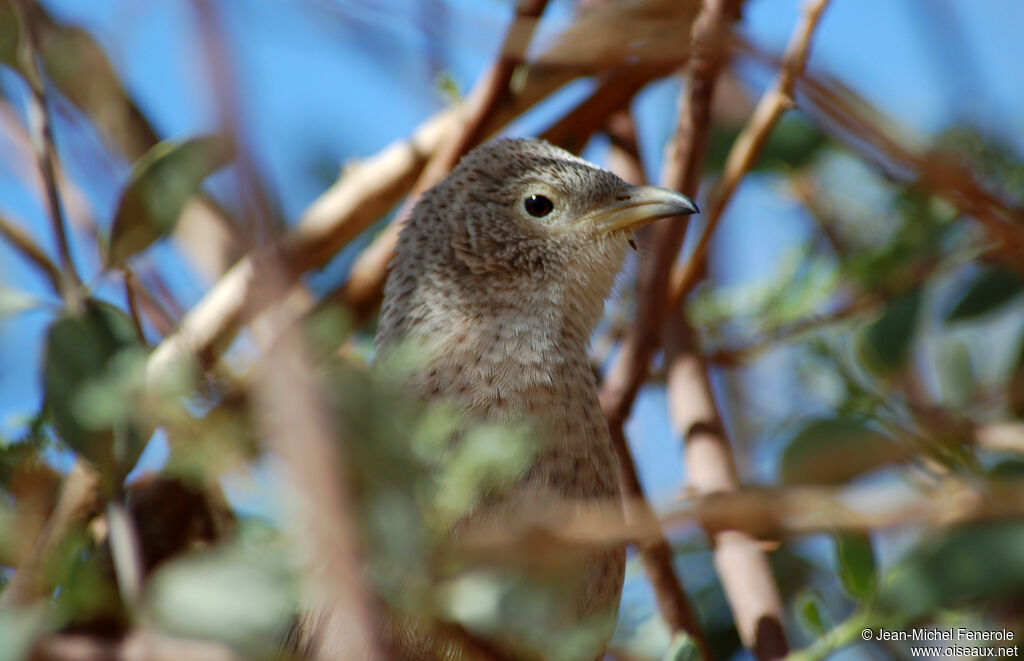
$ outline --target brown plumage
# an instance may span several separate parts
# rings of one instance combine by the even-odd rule
[[[678,193],[654,187],[632,187],[611,173],[539,140],[501,140],[482,145],[465,156],[447,178],[422,196],[402,230],[386,289],[376,344],[382,353],[406,337],[421,343],[426,358],[409,385],[424,398],[446,398],[455,402],[469,420],[530,423],[538,436],[536,460],[508,491],[487,500],[456,527],[456,534],[479,521],[490,522],[556,501],[618,501],[617,469],[586,348],[635,229],[651,220],[696,212],[693,202]],[[547,587],[552,632],[564,638],[576,626],[588,626],[592,637],[568,657],[593,660],[611,635],[623,580],[625,548],[603,546],[567,550],[561,577]],[[443,634],[397,625],[393,643],[402,658],[473,659],[473,653]],[[557,658],[533,637],[499,630],[481,634],[488,644],[514,658]]]

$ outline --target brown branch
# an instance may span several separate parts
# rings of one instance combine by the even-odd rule
[[[1005,200],[985,188],[968,168],[941,155],[918,151],[906,144],[907,140],[895,136],[889,119],[852,90],[834,79],[804,72],[797,79],[797,90],[802,93],[801,108],[810,114],[818,116],[830,133],[864,158],[898,179],[907,180],[908,173],[967,216],[973,217],[996,245],[1007,266],[1020,268],[1019,254],[1024,253],[1024,217]],[[739,39],[734,39],[734,49],[771,66],[781,66],[778,59]]]
[[[620,477],[628,522],[651,522],[657,528],[653,512],[646,502],[624,434],[623,427],[639,388],[647,376],[651,357],[659,343],[664,317],[664,302],[670,269],[681,246],[686,224],[673,220],[659,221],[647,233],[658,250],[642,263],[638,281],[638,308],[635,323],[623,343],[618,359],[608,374],[600,393],[601,404],[609,423],[613,445],[620,462]],[[693,25],[693,46],[689,64],[689,80],[677,129],[669,148],[662,184],[695,197],[700,177],[700,165],[706,149],[711,103],[718,75],[725,63],[725,54],[721,48],[722,36],[737,13],[738,2],[707,0]],[[642,556],[667,624],[675,631],[685,631],[697,641],[705,658],[710,658],[706,643],[672,566],[672,552],[663,535],[659,533],[653,540],[639,543]]]
[[[350,167],[344,176],[309,207],[298,224],[274,250],[279,251],[290,268],[292,282],[303,270],[325,263],[337,250],[390,208],[413,183],[426,162],[427,157],[441,142],[451,119],[449,111],[426,121],[410,139],[397,142],[363,163]],[[147,368],[150,378],[158,378],[166,368],[181,360],[209,354],[223,347],[243,321],[260,310],[258,291],[265,284],[260,276],[272,250],[253,252],[229,270],[217,283],[185,316],[178,331],[163,341],[150,357]]]
[[[32,142],[43,177],[49,218],[56,242],[62,273],[62,285],[58,290],[69,303],[75,304],[81,283],[72,259],[66,225],[59,193],[55,166],[57,159],[50,115],[48,110],[45,84],[38,61],[37,30],[28,0],[18,0],[12,4],[18,18],[25,47],[21,64],[30,88],[28,115]]]
[[[27,605],[46,594],[46,586],[41,585],[41,573],[47,562],[69,531],[87,519],[98,507],[99,477],[95,471],[79,458],[65,478],[58,501],[33,546],[33,551],[18,568],[0,595],[0,606],[18,606]]]
[[[761,549],[764,543],[804,535],[878,531],[909,526],[937,528],[995,520],[1024,517],[1024,480],[993,481],[983,487],[955,478],[946,478],[916,493],[908,493],[904,481],[883,485],[819,485],[747,488],[688,496],[658,512],[657,527],[638,522],[624,522],[619,512],[605,506],[553,501],[523,514],[521,518],[503,519],[500,525],[481,526],[458,540],[463,552],[489,557],[502,553],[520,561],[544,557],[554,545],[604,544],[641,539],[655,539],[663,529],[678,531],[695,526],[707,531],[730,531],[744,534],[753,547]],[[1009,428],[980,428],[977,437],[990,436],[987,447],[996,450],[1012,445],[1017,453],[1024,449],[1024,431],[1019,424]],[[756,589],[756,580],[746,588]]]
[[[754,162],[776,122],[790,105],[795,78],[806,65],[811,37],[828,0],[810,0],[787,48],[784,66],[772,88],[761,98],[750,120],[732,147],[721,178],[710,197],[705,225],[699,241],[680,278],[674,278],[669,298],[670,313],[666,351],[670,416],[676,432],[684,441],[684,450],[691,488],[700,494],[736,491],[740,482],[728,438],[713,396],[706,369],[698,354],[693,330],[685,320],[678,302],[704,273],[708,245],[731,195]],[[744,645],[761,661],[785,657],[788,649],[783,623],[783,608],[767,557],[758,543],[742,530],[710,527],[714,561]]]
[[[140,342],[144,343],[146,342],[144,330],[139,311],[139,305],[136,296],[136,288],[137,282],[127,266],[122,271],[122,275],[125,295],[130,318]]]
[[[5,218],[0,215],[0,236],[4,237],[8,242],[14,248],[34,266],[49,278],[56,292],[60,294],[63,284],[63,278],[60,268],[54,263],[28,234]]]
[[[690,490],[702,495],[739,490],[740,482],[727,436],[711,390],[706,367],[696,353],[692,330],[678,310],[670,319],[666,344],[667,380],[670,416],[674,430],[682,438]],[[742,530],[723,527],[708,527],[712,541],[714,561],[744,645],[760,660],[782,658],[789,651],[783,627],[783,609],[767,558],[759,544]]]
[[[242,657],[224,644],[207,641],[190,640],[144,631],[137,631],[120,640],[100,639],[94,636],[75,634],[59,634],[45,638],[36,644],[28,657],[28,661],[180,661],[186,659],[190,661],[242,661]]]
[[[649,534],[633,539],[639,550],[644,567],[652,586],[661,616],[673,634],[686,633],[695,640],[703,658],[710,658],[710,651],[699,623],[673,564],[672,550],[659,526],[655,513],[644,493],[624,431],[623,424],[610,425],[611,442],[618,458],[620,483],[623,491],[623,507],[626,517],[626,526],[640,526],[650,529]],[[645,180],[633,123],[627,112],[615,118],[609,118],[607,128],[612,144],[610,159],[614,159],[613,170],[632,184],[643,184]]]
[[[255,410],[261,412],[258,421],[267,439],[269,448],[282,458],[294,495],[291,533],[305,556],[309,576],[316,590],[314,625],[305,630],[304,646],[312,651],[314,660],[388,658],[378,637],[382,627],[374,597],[363,579],[360,537],[352,497],[346,482],[346,443],[333,424],[316,378],[309,366],[301,331],[278,305],[290,288],[288,264],[268,262],[265,282],[272,286],[262,292],[268,312],[254,330],[266,349],[251,387]]]
[[[797,79],[805,69],[810,50],[811,38],[829,0],[810,0],[805,7],[802,17],[791,37],[784,56],[780,72],[773,85],[760,99],[751,118],[735,141],[730,151],[721,176],[709,197],[709,203],[704,211],[705,225],[693,253],[682,269],[673,274],[670,300],[673,304],[683,298],[704,274],[708,247],[725,209],[742,179],[753,165],[776,124],[786,110],[793,106],[793,92]]]

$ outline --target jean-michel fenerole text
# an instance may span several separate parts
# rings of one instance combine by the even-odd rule
[[[943,629],[935,628],[913,628],[909,630],[888,630],[881,628],[873,630],[873,639],[879,641],[1012,641],[1015,637],[1013,631],[1007,629],[991,630],[976,630],[960,627]]]

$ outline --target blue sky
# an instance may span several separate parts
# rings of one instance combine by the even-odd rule
[[[510,2],[495,0],[454,0],[427,4],[412,0],[285,2],[281,0],[236,0],[218,3],[240,89],[242,128],[289,221],[294,221],[346,160],[366,156],[404,135],[443,105],[432,80],[438,67],[449,71],[464,92],[488,62],[503,33]],[[913,132],[922,135],[966,118],[1024,145],[1024,93],[1017,81],[1024,48],[1019,36],[1024,20],[1024,4],[1016,0],[833,0],[817,35],[810,67],[834,73]],[[44,3],[61,19],[85,27],[99,39],[135,99],[163,136],[179,138],[214,130],[216,113],[194,14],[189,3],[130,0],[48,0]],[[716,244],[717,278],[735,284],[763,279],[806,230],[805,221],[769,177],[750,177],[728,211]],[[19,416],[33,410],[39,397],[40,344],[50,312],[37,310],[0,322],[0,431],[17,428]],[[56,135],[63,160],[84,191],[100,227],[107,227],[128,168],[99,154],[97,137],[61,116]],[[635,443],[644,480],[658,499],[670,498],[681,483],[682,466],[665,460],[676,448],[663,416],[663,392],[648,388],[628,429]],[[636,101],[642,128],[641,140],[649,172],[658,173],[662,147],[674,124],[678,82],[668,81],[653,86]],[[778,53],[797,19],[800,3],[790,0],[749,0],[743,28],[756,42]],[[51,244],[39,203],[7,161],[0,160],[0,211],[25,224],[46,245]],[[0,243],[0,283],[4,288],[45,296],[45,283]],[[172,282],[182,301],[194,301],[204,285],[183,274]],[[567,2],[554,2],[541,37],[554,33],[570,13]],[[745,390],[755,409],[775,407],[768,388]],[[172,247],[157,248],[152,259],[173,269],[182,262]],[[549,119],[540,112],[514,125],[518,132],[536,131]],[[10,73],[0,78],[13,100],[25,93]],[[87,270],[96,268],[95,259],[81,250],[75,253]],[[762,85],[766,77],[753,69],[747,77]],[[771,476],[751,465],[750,472],[763,479]],[[445,10],[427,16],[428,5]]]

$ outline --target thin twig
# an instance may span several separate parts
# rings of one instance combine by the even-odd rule
[[[652,533],[632,540],[638,547],[645,570],[651,583],[662,618],[673,634],[686,633],[695,640],[704,658],[710,658],[710,651],[687,595],[673,565],[673,553],[657,521],[654,511],[644,493],[629,446],[625,438],[622,423],[610,427],[611,439],[619,460],[619,474],[627,525],[641,525],[649,528]],[[606,129],[613,143],[610,158],[615,158],[616,166],[612,168],[632,184],[644,184],[645,180],[632,120],[628,114],[624,113],[614,121],[610,118]]]
[[[125,296],[131,320],[139,340],[144,343],[146,342],[144,329],[139,312],[139,308],[135,293],[135,286],[137,282],[127,265],[122,271]]]
[[[500,525],[483,526],[458,539],[463,551],[490,557],[502,553],[521,560],[550,552],[552,544],[605,544],[640,539],[654,539],[663,529],[681,531],[697,526],[705,530],[742,532],[759,548],[762,543],[795,537],[840,532],[869,532],[917,526],[935,529],[999,520],[1011,520],[1024,516],[1024,480],[991,481],[985,488],[959,480],[946,479],[932,487],[910,494],[904,482],[897,481],[884,485],[749,487],[736,490],[688,496],[656,513],[657,528],[643,522],[624,522],[618,511],[605,506],[552,502],[523,514],[521,518],[503,519]],[[1022,449],[1019,437],[1016,450]]]
[[[54,263],[28,234],[5,218],[0,215],[0,235],[25,258],[48,277],[57,293],[60,294],[63,284],[63,278],[60,268]]]
[[[46,594],[46,586],[41,584],[41,573],[47,562],[67,533],[95,512],[99,504],[99,475],[80,458],[75,463],[63,483],[60,496],[48,520],[34,543],[33,551],[17,569],[0,595],[0,606],[11,606],[26,605]]]
[[[36,26],[31,14],[32,8],[27,0],[18,0],[12,4],[19,19],[24,48],[20,55],[30,89],[28,113],[32,142],[43,177],[50,220],[56,242],[64,283],[60,290],[63,297],[71,303],[75,302],[81,282],[74,265],[58,188],[55,164],[57,160],[56,151],[46,96],[45,83],[38,60]]]
[[[292,534],[302,543],[296,547],[308,550],[307,563],[318,592],[314,618],[318,625],[307,630],[305,643],[318,660],[386,658],[379,635],[381,625],[375,601],[363,578],[359,531],[352,497],[345,480],[345,443],[332,423],[315,377],[307,363],[300,330],[288,318],[278,319],[278,306],[270,304],[285,297],[288,286],[287,265],[268,263],[266,268],[276,268],[278,286],[262,293],[272,301],[267,301],[268,315],[256,329],[260,340],[268,345],[252,388],[256,409],[263,413],[259,421],[274,452],[283,459],[291,485],[296,495]],[[275,282],[272,272],[267,274],[268,283]]]
[[[36,645],[28,657],[28,661],[180,661],[184,659],[191,661],[242,661],[242,657],[225,644],[213,642],[176,638],[153,632],[137,631],[118,641],[89,635],[75,634],[60,634],[45,638]]]
[[[730,151],[721,176],[709,197],[709,201],[704,212],[705,225],[695,248],[685,267],[673,275],[670,300],[673,304],[686,295],[703,275],[707,252],[711,238],[721,219],[724,211],[740,182],[755,162],[774,127],[785,111],[793,106],[793,92],[797,78],[803,73],[810,51],[811,38],[829,0],[811,0],[806,4],[801,20],[792,35],[784,56],[780,72],[772,86],[760,99],[751,118],[735,141]]]
[[[760,100],[751,118],[731,149],[723,174],[710,197],[703,231],[693,254],[687,263],[683,280],[674,277],[671,288],[666,353],[670,415],[675,431],[683,440],[691,488],[701,494],[736,491],[740,483],[731,448],[708,379],[706,367],[698,355],[694,334],[677,303],[704,274],[708,244],[728,201],[744,175],[755,161],[765,141],[784,110],[792,104],[791,98],[796,76],[806,65],[811,37],[828,0],[811,0],[791,37],[782,71],[770,90]],[[782,603],[766,556],[756,541],[744,531],[730,528],[710,528],[714,561],[744,645],[761,661],[781,658],[789,652],[784,630]]]
[[[941,156],[916,150],[908,145],[906,137],[898,138],[889,127],[892,123],[879,111],[848,87],[830,77],[802,72],[797,81],[797,90],[802,93],[801,108],[810,115],[817,116],[826,129],[869,162],[873,163],[898,180],[906,181],[912,177],[981,225],[1005,257],[1006,266],[1020,268],[1019,254],[1024,253],[1024,219],[1019,211],[982,185],[970,170],[963,165]],[[733,48],[771,66],[781,66],[779,60],[740,39],[734,39]]]
[[[627,507],[627,517],[636,520],[653,520],[653,513],[645,501],[623,430],[623,426],[640,387],[648,374],[650,359],[659,343],[664,317],[664,302],[669,272],[682,243],[686,224],[670,219],[658,223],[647,232],[658,250],[642,263],[638,281],[638,307],[635,321],[622,345],[618,358],[609,372],[600,392],[601,405],[609,424],[613,446],[620,461],[620,480],[625,501],[640,503],[635,507]],[[695,197],[700,176],[700,165],[706,148],[711,102],[718,75],[724,64],[725,53],[720,47],[721,37],[736,14],[737,2],[707,0],[693,26],[693,46],[689,64],[689,85],[686,89],[678,127],[668,151],[662,184]],[[660,534],[652,543],[641,546],[645,564],[667,622],[674,630],[687,632],[697,640],[704,658],[708,658],[708,649],[671,564],[671,550]]]

